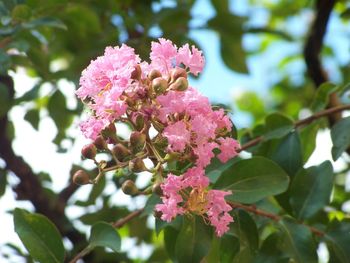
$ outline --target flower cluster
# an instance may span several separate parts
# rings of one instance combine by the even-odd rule
[[[196,75],[202,71],[204,64],[204,58],[201,51],[186,44],[178,49],[170,40],[160,39],[152,44],[149,63],[141,60],[131,47],[126,46],[106,48],[104,55],[97,58],[83,71],[77,96],[82,99],[92,113],[89,119],[80,124],[81,129],[86,137],[94,140],[93,146],[87,147],[90,154],[93,147],[111,154],[118,167],[128,167],[135,172],[148,170],[143,163],[143,159],[148,158],[154,162],[153,176],[154,184],[160,183],[162,194],[162,203],[156,206],[156,210],[160,212],[163,220],[170,221],[178,215],[190,213],[202,216],[215,227],[218,236],[223,235],[228,229],[228,224],[233,221],[228,212],[232,209],[223,198],[231,192],[209,189],[209,180],[203,171],[218,151],[217,158],[223,163],[237,155],[239,143],[231,137],[232,123],[223,109],[213,109],[208,99],[188,84],[188,74]],[[116,134],[114,122],[126,122],[134,129],[128,141],[123,141]],[[167,170],[166,163],[173,160],[183,163],[187,163],[189,168],[181,175],[175,175]],[[152,138],[149,132],[152,127],[158,134]]]

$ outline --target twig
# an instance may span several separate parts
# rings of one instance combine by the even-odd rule
[[[136,210],[132,212],[125,217],[120,219],[117,221],[113,223],[112,222],[112,226],[116,228],[120,228],[130,221],[131,220],[136,217],[140,215],[144,210],[144,208],[141,209],[137,210]]]
[[[338,106],[324,110],[316,113],[311,116],[301,120],[294,122],[294,126],[295,128],[299,128],[306,125],[311,123],[316,120],[323,117],[332,115],[332,114],[346,110],[350,110],[350,104],[346,105],[344,105]],[[254,146],[258,144],[262,141],[264,140],[264,136],[260,136],[253,139],[242,145],[238,152],[240,152]]]
[[[230,202],[228,202],[233,209],[238,208],[239,208],[257,215],[259,216],[266,217],[273,220],[277,222],[281,220],[282,218],[283,217],[273,213],[272,213],[256,208],[256,206],[252,205],[250,206],[239,203],[228,201]],[[316,235],[321,237],[325,235],[325,233],[318,229],[303,223],[304,222],[297,222],[307,227],[310,231]]]

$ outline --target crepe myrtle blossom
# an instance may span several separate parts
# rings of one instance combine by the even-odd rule
[[[155,207],[161,214],[161,219],[169,222],[178,215],[191,214],[200,215],[215,228],[217,236],[222,236],[228,229],[228,224],[234,220],[229,214],[231,208],[225,201],[225,197],[232,193],[209,188],[209,180],[204,171],[215,156],[224,163],[238,154],[240,144],[231,135],[233,124],[222,108],[213,108],[208,99],[187,83],[189,74],[197,76],[203,69],[205,60],[200,50],[193,46],[186,44],[179,48],[169,40],[161,38],[156,42],[152,42],[149,62],[141,60],[134,49],[124,44],[119,47],[107,47],[102,55],[91,61],[80,77],[80,86],[76,93],[89,110],[90,116],[79,125],[85,137],[91,139],[98,150],[110,154],[115,163],[136,173],[145,169],[143,159],[149,158],[154,161],[153,177],[162,190],[162,202]],[[171,159],[176,161],[187,162],[189,168],[179,176],[168,172],[163,165]],[[120,140],[115,129],[115,122],[126,122],[133,130],[129,140]],[[156,129],[156,136],[150,136],[150,128]]]
[[[189,168],[182,176],[176,176],[170,173],[165,181],[161,186],[164,193],[162,197],[162,204],[157,204],[155,209],[162,213],[161,219],[169,222],[179,215],[190,213],[202,216],[207,221],[213,226],[215,227],[217,236],[222,236],[229,229],[228,224],[234,221],[228,212],[232,210],[231,206],[226,203],[224,197],[232,193],[228,191],[212,190],[208,190],[209,182],[208,176],[206,177],[203,169],[198,167]]]

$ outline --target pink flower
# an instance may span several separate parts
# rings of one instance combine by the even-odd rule
[[[211,143],[206,143],[199,145],[193,149],[194,152],[197,157],[196,165],[203,168],[210,164],[211,159],[214,157],[213,149],[217,147],[217,144],[213,142],[209,142]]]
[[[85,136],[85,137],[90,139],[95,140],[96,138],[105,127],[109,124],[107,121],[99,119],[93,118],[95,117],[90,117],[90,118],[80,124],[80,128],[83,133]]]
[[[195,167],[188,169],[183,175],[183,187],[186,188],[186,187],[197,188],[195,187],[205,188],[209,186],[209,178],[205,176],[205,172],[203,168],[199,167]]]
[[[203,55],[202,57],[202,52],[193,46],[192,47],[192,52],[191,52],[188,44],[183,45],[180,49],[179,47],[178,53],[176,59],[176,61],[178,65],[182,63],[183,64],[190,69],[190,72],[196,76],[203,70],[204,65],[205,61]]]
[[[217,157],[218,157],[220,161],[224,163],[228,161],[230,159],[238,155],[238,153],[237,151],[239,148],[240,147],[238,141],[235,140],[235,139],[228,137],[224,138],[219,138],[218,140],[220,144],[219,148],[221,152]]]
[[[163,39],[165,38],[160,38],[158,43],[156,42],[152,42],[151,46],[151,50],[150,57],[152,62],[151,64],[152,68],[156,69],[163,73],[169,73],[170,69],[174,67],[176,62],[175,63],[175,58],[177,54],[177,47],[169,40]]]
[[[196,144],[200,144],[204,143],[208,141],[208,139],[214,139],[216,136],[215,132],[217,127],[216,123],[211,120],[208,116],[202,115],[195,115],[190,121],[191,127],[191,131],[193,131],[196,135]]]
[[[179,121],[177,122],[169,125],[164,129],[163,134],[168,140],[169,145],[169,149],[172,151],[177,151],[182,152],[186,146],[190,141],[190,132],[187,130],[186,125],[184,121]]]
[[[212,225],[216,228],[216,232],[217,236],[221,237],[223,234],[229,230],[229,226],[228,228],[229,223],[233,222],[233,218],[230,216],[228,212],[232,210],[231,206],[227,204],[224,198],[226,196],[231,194],[230,190],[226,192],[225,191],[215,190],[209,190],[208,195],[208,209],[207,214]]]
[[[182,197],[179,195],[170,195],[172,196],[162,198],[163,203],[161,204],[157,204],[155,208],[155,210],[161,212],[162,214],[161,219],[165,221],[169,222],[175,218],[178,215],[184,214],[185,210],[177,205],[181,202],[182,202]]]
[[[232,127],[232,123],[227,115],[225,115],[225,113],[223,109],[219,109],[219,110],[213,112],[213,119],[216,124],[218,129],[224,129],[224,127],[227,131],[231,131]]]

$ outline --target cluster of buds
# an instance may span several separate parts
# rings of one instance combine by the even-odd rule
[[[228,224],[234,220],[228,213],[231,209],[224,199],[230,192],[209,189],[209,181],[204,171],[215,155],[213,150],[218,149],[217,157],[223,163],[237,155],[239,143],[231,137],[232,123],[222,108],[213,110],[208,99],[188,84],[188,74],[196,75],[203,69],[204,59],[202,52],[194,47],[190,48],[187,44],[178,49],[170,40],[160,39],[158,43],[153,41],[150,55],[151,63],[141,61],[132,48],[125,45],[113,48],[106,48],[104,55],[91,62],[83,72],[77,94],[92,112],[91,116],[81,124],[81,129],[85,136],[94,141],[82,149],[82,155],[86,158],[94,160],[98,166],[100,173],[92,180],[83,180],[78,176],[78,183],[97,182],[104,172],[122,168],[126,168],[135,173],[146,171],[153,173],[152,185],[148,188],[161,195],[162,203],[157,205],[155,209],[163,220],[170,221],[178,215],[190,213],[202,216],[216,228],[216,232],[219,237],[228,230]],[[133,130],[128,140],[121,139],[117,134],[115,126],[119,122],[126,123]],[[175,175],[167,165],[171,162],[178,162],[188,169],[181,175]],[[122,188],[125,193],[134,195],[140,192],[131,180],[127,180]],[[109,166],[106,161],[97,162],[95,157],[98,151],[109,153],[113,162]],[[144,159],[150,159],[153,163],[153,167],[149,169],[144,164]]]

